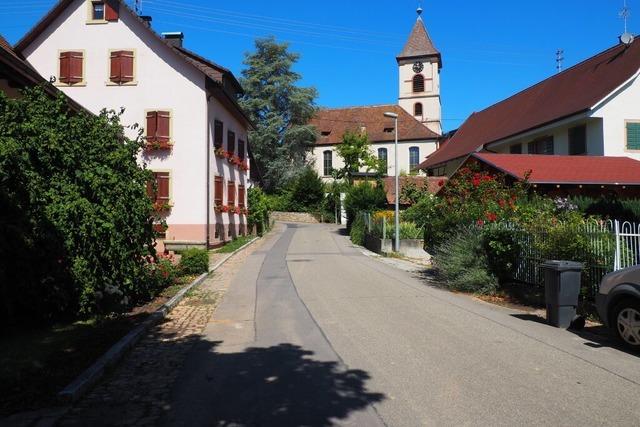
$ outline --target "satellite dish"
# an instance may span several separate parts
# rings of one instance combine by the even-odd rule
[[[634,36],[631,34],[627,32],[626,32],[620,36],[620,42],[626,45],[630,45],[634,40]]]

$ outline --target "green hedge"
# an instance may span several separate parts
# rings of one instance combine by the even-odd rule
[[[209,256],[207,250],[203,249],[191,248],[193,249],[188,249],[181,252],[180,267],[182,274],[200,274],[208,272],[209,266]]]

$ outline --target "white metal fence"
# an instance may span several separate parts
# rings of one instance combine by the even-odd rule
[[[533,284],[542,284],[543,274],[540,265],[549,259],[557,259],[561,258],[583,262],[583,284],[591,297],[596,295],[602,277],[607,273],[635,265],[640,264],[640,224],[628,222],[588,220],[577,226],[573,226],[568,230],[572,241],[552,241],[558,236],[550,236],[547,230],[534,228],[525,230],[509,224],[498,224],[499,228],[508,230],[514,234],[515,240],[519,243],[520,251],[514,270],[514,278],[520,281]],[[582,253],[575,253],[577,248],[585,249]]]

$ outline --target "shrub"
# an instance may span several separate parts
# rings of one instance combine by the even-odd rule
[[[624,221],[640,222],[640,199],[620,199],[613,197],[607,197],[595,198],[575,196],[569,199],[571,203],[577,206],[578,210],[587,215],[593,215],[611,219],[616,219]]]
[[[522,249],[520,242],[522,241],[523,233],[519,230],[514,230],[488,226],[482,229],[482,233],[483,246],[486,253],[489,270],[497,277],[501,284],[513,279],[515,268]]]
[[[379,185],[373,185],[367,182],[350,187],[348,191],[344,202],[347,215],[347,228],[351,227],[351,223],[359,212],[373,212],[385,207],[387,204],[386,194],[381,184]]]
[[[285,192],[278,194],[272,194],[266,195],[266,200],[269,211],[283,212],[287,212],[291,211],[291,194],[285,191]]]
[[[434,263],[444,277],[446,286],[453,290],[478,293],[479,294],[490,294],[496,291],[498,284],[496,277],[491,273],[481,234],[476,229],[469,227],[460,230],[454,233],[437,246],[434,256]]]
[[[405,210],[401,212],[401,220],[403,221],[415,223],[419,228],[423,228],[433,220],[436,214],[436,207],[439,200],[434,196],[430,194],[417,200],[417,202]]]
[[[178,273],[178,269],[169,259],[161,259],[156,263],[150,263],[148,266],[149,283],[155,287],[149,290],[149,296],[153,296],[158,291],[174,284],[177,279]]]
[[[422,229],[415,224],[411,222],[399,222],[400,232],[400,239],[422,239],[424,234]],[[395,232],[393,224],[391,229],[392,233],[392,238],[395,238]]]
[[[351,227],[350,232],[350,237],[353,244],[360,245],[364,245],[365,239],[366,227],[363,215],[362,214],[358,214]]]
[[[324,198],[324,186],[322,180],[313,168],[307,167],[298,177],[291,186],[289,202],[289,210],[296,212],[314,212],[319,210]]]
[[[185,250],[181,254],[180,267],[182,274],[200,274],[208,272],[209,266],[209,259],[208,250],[193,248]]]
[[[267,197],[261,189],[257,187],[251,187],[248,191],[248,202],[249,212],[247,218],[248,227],[252,228],[255,226],[257,234],[261,235],[269,228],[269,206]]]
[[[125,137],[118,113],[104,111],[97,116],[82,112],[76,113],[69,111],[66,99],[61,95],[55,99],[49,98],[41,87],[24,90],[19,99],[9,99],[0,92],[0,237],[0,295],[0,320],[51,321],[58,317],[90,316],[118,311],[144,297],[154,285],[148,282],[146,259],[156,256],[153,247],[152,204],[146,193],[146,185],[152,174],[138,165],[137,158],[143,146],[142,138],[131,140]]]

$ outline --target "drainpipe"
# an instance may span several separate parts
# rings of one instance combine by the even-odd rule
[[[211,98],[211,94],[208,94],[206,99],[207,101],[206,105],[207,109],[206,124],[206,142],[207,146],[206,163],[206,249],[208,250],[210,246],[210,179],[210,171],[211,167],[210,162],[210,133],[209,129],[210,125],[209,114],[210,107],[209,103]]]

